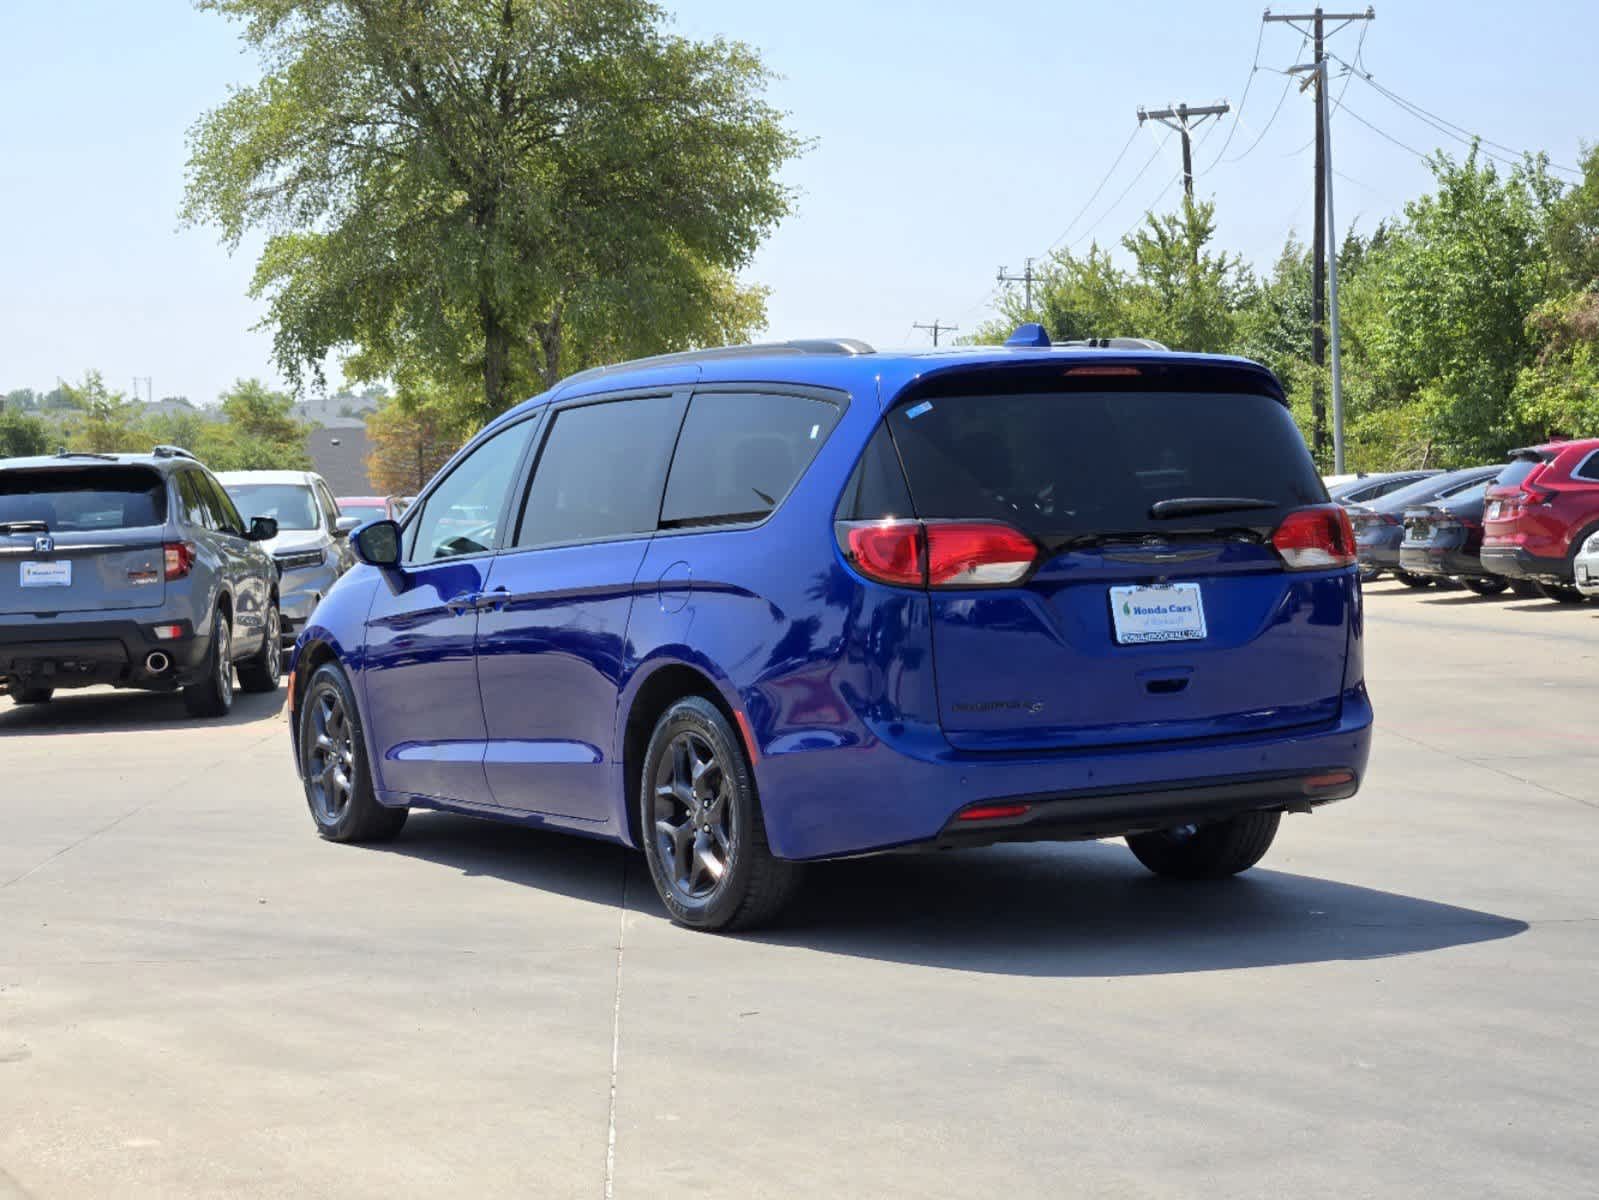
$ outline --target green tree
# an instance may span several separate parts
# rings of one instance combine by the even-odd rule
[[[309,469],[312,464],[305,444],[311,427],[292,418],[292,400],[288,394],[270,390],[259,379],[241,379],[221,397],[222,422],[199,422],[195,444],[189,447],[214,470]]]
[[[464,417],[465,407],[436,385],[414,384],[387,398],[366,419],[366,429],[372,448],[367,460],[368,476],[380,493],[400,495],[415,495],[466,441],[474,431],[472,423]]]
[[[8,405],[0,405],[0,458],[32,456],[46,454],[50,449],[50,430],[46,423],[37,417]]]
[[[1527,326],[1528,315],[1548,297],[1552,281],[1548,239],[1549,221],[1559,190],[1536,160],[1502,175],[1493,164],[1480,163],[1475,152],[1458,162],[1441,152],[1432,159],[1437,190],[1406,205],[1405,216],[1380,248],[1374,249],[1347,288],[1345,327],[1353,332],[1356,352],[1372,369],[1372,404],[1380,408],[1418,404],[1424,426],[1434,432],[1439,466],[1490,460],[1530,433],[1511,400],[1519,374],[1532,360],[1536,343]]]
[[[763,299],[734,280],[792,201],[775,174],[802,147],[763,98],[769,75],[752,49],[726,41],[697,42],[665,32],[665,12],[648,0],[443,0],[198,0],[199,7],[242,21],[244,39],[262,58],[267,75],[201,118],[192,130],[184,219],[217,224],[232,247],[252,228],[268,233],[251,291],[266,298],[278,362],[291,377],[344,350],[351,378],[371,380],[419,366],[453,393],[474,388],[479,421],[594,359],[742,337],[763,322]]]
[[[107,388],[99,370],[87,370],[80,384],[66,385],[62,388],[72,412],[68,422],[69,444],[75,449],[98,453],[120,452],[134,449],[139,439],[137,428],[140,405]]]

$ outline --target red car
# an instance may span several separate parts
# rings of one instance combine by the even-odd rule
[[[1513,451],[1507,464],[1486,494],[1482,565],[1493,573],[1517,580],[1531,580],[1547,598],[1570,604],[1586,599],[1574,586],[1573,558],[1590,533],[1599,532],[1599,437],[1554,443]]]

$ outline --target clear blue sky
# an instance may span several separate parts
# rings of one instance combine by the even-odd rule
[[[788,172],[800,205],[755,261],[748,277],[771,287],[771,336],[854,335],[882,345],[908,344],[913,321],[979,322],[998,267],[1047,250],[1087,199],[1133,130],[1137,105],[1241,99],[1260,28],[1261,0],[979,5],[943,0],[681,1],[669,5],[684,33],[738,37],[758,47],[782,78],[773,97],[816,147]],[[245,294],[257,243],[230,257],[210,231],[177,229],[188,125],[256,69],[228,23],[177,0],[0,0],[0,388],[46,388],[95,366],[123,390],[135,376],[153,376],[155,392],[209,402],[238,375],[276,378],[258,308]],[[1599,138],[1593,90],[1599,7],[1590,0],[1529,0],[1514,7],[1452,0],[1380,0],[1363,48],[1364,65],[1391,89],[1450,120],[1510,146],[1547,149],[1557,162],[1575,163],[1581,141]],[[1310,221],[1310,102],[1292,91],[1268,130],[1284,77],[1258,72],[1228,157],[1265,138],[1241,160],[1206,170],[1229,130],[1222,125],[1197,152],[1200,193],[1218,201],[1221,244],[1267,265],[1291,228],[1304,234]],[[1343,113],[1334,122],[1338,222],[1370,226],[1427,186],[1423,166]],[[1114,240],[1168,187],[1179,165],[1174,141],[1118,206],[1112,203],[1157,147],[1143,132],[1074,234]],[[1356,80],[1346,95],[1349,110],[1423,151],[1445,139]],[[1259,61],[1274,69],[1298,61],[1299,36],[1277,24],[1266,29]],[[1360,32],[1340,32],[1331,48],[1352,58]]]

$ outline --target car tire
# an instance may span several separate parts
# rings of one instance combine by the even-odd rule
[[[189,716],[200,718],[213,718],[225,716],[231,710],[234,692],[233,683],[234,666],[231,659],[231,625],[219,608],[214,618],[209,651],[205,660],[206,668],[204,677],[199,681],[184,688],[181,695]]]
[[[238,666],[238,677],[241,690],[254,694],[275,692],[281,683],[282,671],[281,615],[275,601],[267,609],[263,639],[261,649]]]
[[[701,930],[741,930],[772,922],[791,900],[801,880],[802,867],[772,855],[748,758],[731,724],[716,706],[702,697],[691,696],[674,703],[657,722],[644,757],[637,799],[640,832],[652,881],[674,922]]]
[[[376,798],[359,713],[350,684],[341,667],[327,662],[314,673],[306,687],[298,714],[300,769],[310,813],[321,838],[340,843],[387,841],[396,836],[407,822],[408,808],[383,806]]]
[[[1466,578],[1461,581],[1466,588],[1480,596],[1495,596],[1505,591],[1509,585],[1507,580],[1501,579]]]
[[[1529,580],[1514,580],[1509,584],[1515,596],[1530,599],[1539,597],[1540,593],[1537,584]]]
[[[1405,586],[1414,589],[1423,589],[1429,587],[1434,582],[1430,578],[1416,575],[1403,571],[1395,571],[1395,578]]]
[[[1551,584],[1539,583],[1537,587],[1540,594],[1546,599],[1561,604],[1576,604],[1585,602],[1588,598],[1574,586],[1561,584]]]
[[[1188,880],[1220,879],[1235,875],[1256,865],[1271,846],[1279,826],[1281,814],[1274,811],[1247,812],[1226,820],[1128,836],[1126,840],[1133,853],[1144,866],[1157,875]]]
[[[1382,576],[1383,568],[1376,566],[1361,564],[1358,568],[1358,576],[1361,582],[1366,583],[1374,582]]]
[[[35,705],[49,702],[53,698],[54,689],[49,687],[24,687],[9,691],[13,704],[22,705]]]

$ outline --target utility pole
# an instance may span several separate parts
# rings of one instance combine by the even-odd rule
[[[1033,310],[1033,284],[1037,277],[1034,270],[1034,260],[1031,256],[1025,260],[1025,267],[1022,275],[1014,276],[1009,274],[1006,266],[1000,266],[997,276],[997,282],[1002,285],[1013,283],[1023,283],[1025,287],[1025,301],[1026,309],[1030,314]]]
[[[933,344],[935,348],[939,347],[941,334],[945,333],[958,332],[960,326],[944,324],[937,317],[931,324],[913,323],[913,328],[931,332]]]
[[[1193,180],[1191,133],[1206,117],[1218,117],[1230,111],[1230,105],[1225,102],[1217,105],[1192,107],[1182,104],[1157,110],[1147,110],[1141,107],[1136,111],[1140,126],[1147,120],[1153,120],[1179,132],[1182,142],[1184,186],[1186,198],[1191,202],[1193,198]]]
[[[1309,14],[1273,14],[1268,8],[1263,21],[1288,23],[1313,40],[1314,54],[1312,62],[1306,66],[1315,87],[1315,144],[1314,215],[1312,257],[1312,361],[1319,368],[1326,363],[1326,282],[1325,265],[1330,251],[1336,255],[1336,247],[1328,247],[1327,137],[1330,119],[1327,95],[1324,46],[1327,35],[1325,21],[1339,22],[1330,33],[1335,33],[1352,22],[1375,20],[1374,8],[1369,7],[1362,13],[1328,13],[1318,6]],[[1327,437],[1325,400],[1318,373],[1312,384],[1313,452],[1324,461]],[[1335,460],[1342,460],[1341,439],[1334,449]],[[1311,29],[1304,29],[1300,23],[1311,22]]]

